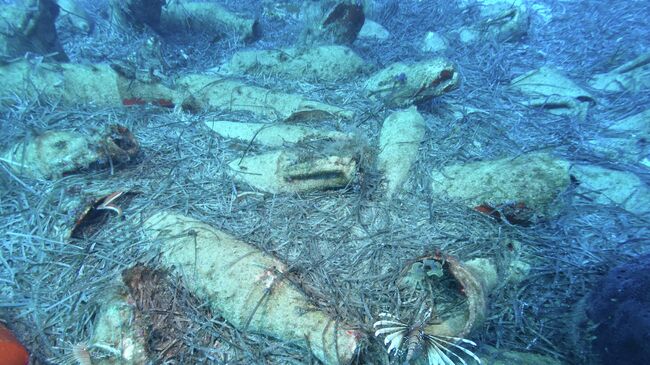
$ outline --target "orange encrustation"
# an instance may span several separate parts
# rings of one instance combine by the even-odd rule
[[[27,365],[29,361],[29,355],[27,351],[10,330],[0,323],[0,365]]]

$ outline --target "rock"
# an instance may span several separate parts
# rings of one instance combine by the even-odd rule
[[[521,208],[516,218],[534,222],[541,218],[549,217],[559,212],[560,207],[555,204],[558,195],[570,186],[569,162],[556,159],[545,153],[531,153],[512,158],[507,158],[496,160],[475,162],[448,166],[432,173],[432,194],[453,199],[469,208],[481,211],[483,207],[491,207],[497,211],[502,211],[511,206],[516,206]],[[510,219],[506,214],[505,218]]]
[[[597,282],[593,286],[593,290],[588,296],[584,303],[590,329],[588,333],[592,352],[599,357],[588,363],[593,364],[637,365],[650,363],[650,348],[648,348],[645,334],[650,333],[650,255],[646,254],[635,253],[632,257],[628,257],[620,264],[612,268]]]
[[[418,112],[415,106],[406,110],[395,112],[388,116],[383,124],[380,136],[379,147],[380,151],[377,158],[377,164],[379,169],[383,172],[386,182],[386,193],[389,198],[393,196],[400,191],[403,184],[408,178],[409,172],[414,162],[416,161],[420,145],[423,140],[426,131],[423,117]]]
[[[613,92],[630,91],[639,92],[650,88],[650,53],[646,53],[627,63],[618,67],[607,73],[595,75],[589,82],[590,86],[596,89]]]
[[[578,191],[581,195],[588,198],[593,202],[605,205],[615,205],[635,214],[647,214],[650,210],[650,188],[638,176],[631,172],[618,171],[592,165],[575,165],[571,168],[571,172],[579,182]]]
[[[512,88],[528,96],[530,99],[527,103],[529,106],[542,108],[552,114],[573,116],[584,119],[590,105],[595,104],[595,98],[589,93],[577,85],[558,71],[554,69],[546,67],[542,67],[515,78],[511,83]]]
[[[424,52],[436,53],[440,53],[444,51],[448,48],[448,42],[443,36],[436,32],[427,32],[423,41],[422,50]]]
[[[268,50],[247,50],[236,52],[225,66],[225,72],[241,75],[259,74],[295,80],[332,82],[340,80],[348,80],[360,74],[364,68],[364,61],[349,48],[345,46],[329,45],[307,48],[292,48]]]
[[[356,162],[351,157],[330,156],[324,157],[302,156],[290,151],[275,151],[267,153],[239,158],[229,164],[233,178],[238,182],[248,184],[259,190],[271,193],[285,193],[306,192],[318,190],[325,190],[345,187],[351,182],[356,172]]]
[[[463,27],[457,31],[458,39],[463,43],[468,44],[477,42],[480,38],[480,32],[477,30],[473,28],[469,27]]]
[[[364,85],[365,93],[369,98],[383,101],[388,107],[407,107],[413,104],[425,101],[455,89],[459,83],[459,77],[452,63],[442,58],[435,59],[409,64],[399,62],[393,64],[371,76]]]

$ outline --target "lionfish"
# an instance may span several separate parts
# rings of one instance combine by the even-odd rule
[[[385,318],[374,323],[373,327],[376,328],[375,336],[385,335],[384,344],[388,346],[387,353],[398,356],[406,351],[404,364],[407,364],[419,354],[426,354],[429,365],[454,365],[458,364],[467,365],[466,361],[456,352],[461,352],[475,360],[477,364],[481,365],[481,360],[471,351],[461,345],[477,346],[474,342],[463,338],[430,334],[425,332],[425,328],[431,316],[432,308],[425,311],[421,310],[415,321],[410,325],[400,322],[395,316],[383,312],[379,316]]]

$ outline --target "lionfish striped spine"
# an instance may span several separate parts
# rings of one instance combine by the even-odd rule
[[[427,361],[429,365],[456,365],[458,364],[467,365],[465,359],[456,352],[460,352],[470,357],[475,360],[477,364],[481,364],[480,358],[462,345],[466,345],[477,346],[474,342],[463,338],[430,334],[423,331],[428,321],[431,314],[431,308],[423,316],[415,321],[412,325],[408,325],[399,321],[393,315],[386,313],[381,313],[380,317],[389,319],[382,319],[374,323],[373,327],[376,328],[375,335],[376,337],[384,335],[384,345],[388,346],[388,353],[395,356],[399,356],[403,353],[402,348],[406,339],[406,347],[405,364],[415,358],[419,348],[423,349],[422,353],[426,355]]]

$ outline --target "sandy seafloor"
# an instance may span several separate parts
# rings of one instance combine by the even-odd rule
[[[191,113],[152,106],[98,108],[87,105],[66,105],[15,95],[0,107],[0,148],[5,149],[17,141],[51,130],[91,131],[116,122],[127,126],[141,143],[141,152],[136,162],[116,169],[105,167],[49,180],[22,178],[0,170],[0,319],[10,327],[30,351],[33,364],[58,363],[74,344],[88,342],[106,290],[119,280],[121,271],[140,262],[157,269],[159,256],[140,228],[140,219],[165,210],[192,216],[255,246],[295,268],[296,275],[311,288],[310,297],[318,308],[362,331],[366,336],[354,364],[389,363],[381,340],[371,335],[378,313],[391,312],[408,318],[409,304],[398,306],[396,279],[408,260],[439,250],[464,260],[488,256],[503,264],[514,253],[531,266],[525,277],[514,285],[502,280],[488,297],[486,322],[467,337],[476,342],[475,354],[487,347],[545,355],[565,364],[599,364],[591,341],[595,324],[584,320],[590,293],[609,269],[648,252],[650,240],[648,215],[625,210],[620,204],[604,204],[569,189],[558,197],[563,208],[556,216],[527,227],[505,224],[430,193],[430,172],[448,166],[543,151],[576,164],[594,165],[635,174],[647,187],[650,173],[642,164],[605,157],[591,144],[611,123],[649,108],[650,91],[604,92],[589,88],[588,81],[595,74],[606,72],[648,51],[650,8],[645,1],[535,1],[543,11],[533,11],[527,34],[515,41],[485,41],[467,45],[452,39],[442,55],[455,64],[462,80],[458,89],[418,106],[426,124],[426,134],[403,194],[390,201],[380,198],[381,178],[372,163],[382,122],[393,110],[364,97],[361,87],[370,73],[396,61],[413,62],[433,57],[419,48],[427,30],[446,34],[479,18],[475,7],[461,8],[455,1],[395,1],[376,1],[368,16],[388,29],[392,36],[385,40],[359,39],[350,46],[368,65],[368,74],[339,82],[316,83],[244,74],[240,80],[276,90],[292,92],[358,112],[354,121],[326,120],[318,126],[359,134],[359,142],[349,151],[362,161],[354,181],[347,188],[304,194],[253,194],[243,198],[237,194],[253,189],[233,183],[226,164],[244,153],[262,152],[265,148],[219,137],[202,124],[207,120],[262,121],[244,113],[214,112]],[[185,289],[179,279],[171,276],[163,293],[171,298],[174,320],[165,322],[150,339],[152,347],[168,345],[164,364],[287,364],[318,363],[302,347],[237,329]],[[292,2],[220,1],[227,8],[261,20],[262,38],[248,45],[232,37],[176,33],[160,37],[169,76],[212,69],[243,48],[275,49],[295,44],[302,26],[297,15],[273,10]],[[555,67],[594,96],[595,102],[584,119],[556,115],[523,105],[525,99],[507,87],[513,78],[542,66]],[[152,33],[120,33],[109,27],[108,5],[101,1],[84,4],[96,25],[86,36],[60,23],[59,38],[72,63],[108,63],[123,60],[140,47]],[[95,193],[128,189],[139,192],[124,209],[122,218],[111,217],[102,230],[84,240],[66,239],[76,213],[65,202],[87,199]],[[482,112],[449,119],[451,107],[480,108]]]

